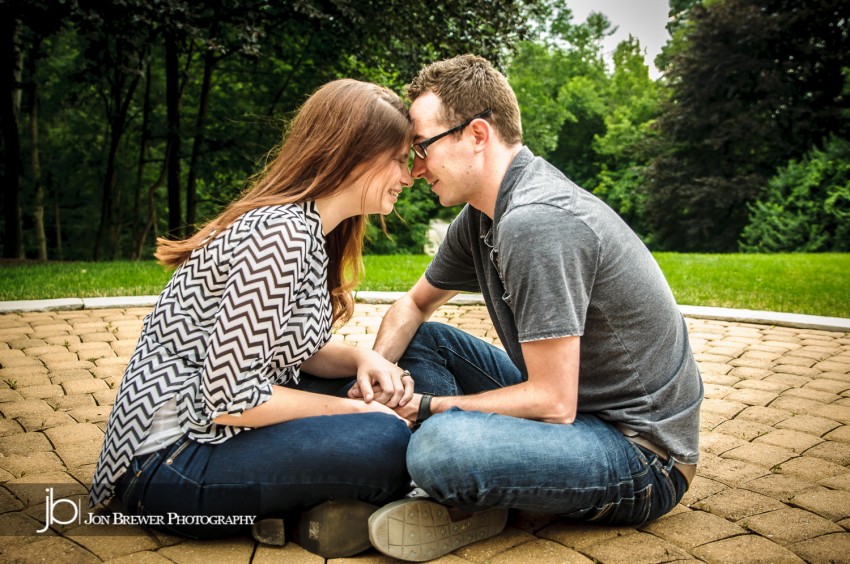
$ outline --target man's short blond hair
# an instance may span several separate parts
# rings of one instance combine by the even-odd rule
[[[505,76],[494,68],[485,58],[467,54],[433,63],[422,69],[405,89],[406,95],[411,102],[428,91],[438,95],[442,103],[440,119],[446,127],[451,127],[487,109],[492,109],[492,115],[488,119],[502,141],[508,145],[520,144],[522,140],[522,130],[519,106],[516,97]]]

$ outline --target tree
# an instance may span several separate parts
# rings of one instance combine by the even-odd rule
[[[650,77],[639,41],[631,37],[618,45],[614,54],[614,70],[611,78],[608,96],[610,109],[605,115],[605,134],[595,136],[593,145],[599,168],[594,193],[605,201],[637,232],[648,240],[648,233],[645,222],[645,196],[643,189],[646,179],[646,170],[651,158],[649,151],[654,134],[653,127],[660,112],[662,90]]]
[[[666,44],[662,46],[661,51],[654,61],[658,69],[666,69],[670,64],[672,58],[686,47],[686,39],[690,22],[690,17],[691,9],[695,6],[701,4],[703,0],[669,0],[668,22],[665,26],[670,36],[670,38]]]
[[[23,242],[20,199],[23,164],[21,157],[20,124],[21,77],[23,61],[23,56],[21,42],[22,22],[19,16],[4,9],[6,17],[2,17],[2,55],[0,55],[0,94],[2,98],[0,105],[0,124],[2,124],[4,148],[4,203],[4,258],[23,258]]]
[[[52,217],[58,237],[46,241],[51,253],[61,248],[68,259],[147,256],[154,234],[172,232],[178,236],[214,215],[242,189],[267,153],[284,135],[286,118],[322,83],[342,76],[378,81],[398,90],[427,62],[462,52],[477,52],[503,66],[514,44],[530,34],[529,17],[539,12],[538,4],[529,0],[460,0],[451,3],[387,0],[354,3],[349,0],[270,2],[263,0],[117,0],[108,4],[81,0],[0,0],[4,30],[0,66],[0,120],[3,128],[4,254],[8,256],[38,256],[42,229],[37,226],[38,192],[21,186],[42,186],[55,205],[44,207],[45,223]],[[407,224],[388,217],[389,230],[400,232],[391,243],[379,237],[375,246],[389,252],[420,249],[428,219],[440,211],[429,191],[406,191],[399,208]],[[47,12],[38,17],[61,24],[39,43],[37,9]],[[45,57],[30,56],[40,46]]]
[[[747,221],[747,206],[759,197],[776,168],[821,143],[831,133],[846,135],[848,100],[843,90],[850,46],[850,4],[841,0],[825,0],[814,3],[798,0],[725,0],[691,6],[680,50],[674,52],[665,74],[671,89],[671,98],[658,122],[661,143],[654,149],[657,154],[648,172],[647,217],[655,241],[662,248],[689,251],[735,251],[738,238]]]
[[[596,159],[593,150],[593,140],[596,135],[604,134],[604,116],[608,109],[606,95],[609,80],[602,54],[601,40],[612,31],[610,23],[601,13],[592,13],[584,24],[572,23],[572,13],[567,9],[558,9],[554,5],[544,4],[551,10],[544,21],[538,23],[539,39],[520,43],[508,69],[509,80],[516,94],[522,112],[524,141],[533,152],[546,158],[576,182],[590,188],[595,185]]]
[[[79,9],[76,1],[69,0],[58,6],[48,0],[0,0],[0,18],[3,28],[2,53],[0,57],[0,97],[3,101],[0,111],[4,145],[4,207],[5,233],[4,256],[8,258],[24,258],[24,249],[22,197],[22,183],[25,172],[21,133],[22,101],[26,105],[30,171],[33,205],[33,220],[38,258],[45,261],[47,257],[44,218],[44,190],[41,171],[39,127],[39,66],[45,55],[43,49],[44,44],[63,27],[66,18]]]
[[[742,232],[740,248],[746,252],[817,252],[821,251],[844,252],[850,251],[850,140],[835,138],[829,140],[824,149],[815,148],[799,160],[792,160],[770,180],[766,193],[756,202],[749,206],[750,220]]]
[[[33,219],[38,260],[47,261],[47,248],[44,218],[44,189],[42,181],[39,145],[39,106],[37,72],[38,63],[42,56],[42,43],[44,39],[44,35],[39,35],[31,42],[32,48],[26,60],[26,66],[29,83],[26,89],[29,109],[30,157],[33,191]]]
[[[104,4],[83,14],[79,27],[86,42],[85,60],[87,64],[80,78],[92,82],[101,101],[107,127],[106,144],[106,159],[101,192],[101,212],[93,253],[94,261],[104,257],[111,260],[116,256],[120,231],[120,211],[123,192],[119,180],[119,151],[130,117],[131,108],[139,83],[150,60],[148,44],[153,32],[149,27],[138,24],[144,20],[145,5],[133,2],[119,4]]]
[[[650,140],[654,135],[651,128],[660,111],[661,90],[650,76],[639,41],[631,37],[617,46],[613,59],[613,70],[608,69],[602,56],[601,39],[611,32],[610,22],[601,14],[591,14],[585,23],[574,24],[569,11],[557,11],[541,25],[539,40],[521,43],[509,69],[509,76],[522,110],[525,143],[537,154],[545,157],[573,180],[602,198],[639,232],[645,233],[644,210],[645,195],[641,192],[650,155]]]

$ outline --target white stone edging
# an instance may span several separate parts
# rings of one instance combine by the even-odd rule
[[[778,312],[725,308],[680,305],[679,308],[686,317],[695,318],[821,330],[850,332],[850,319]],[[148,296],[75,298],[44,300],[29,300],[0,302],[0,313],[47,312],[51,311],[138,307],[152,307],[159,296]],[[404,294],[404,292],[384,292],[360,291],[355,293],[355,300],[362,303],[383,304],[391,304]],[[454,305],[485,305],[482,294],[473,294],[461,293],[448,302]]]

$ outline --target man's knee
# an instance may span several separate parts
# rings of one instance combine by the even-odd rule
[[[418,342],[422,342],[430,346],[442,342],[444,336],[450,333],[454,328],[443,323],[435,322],[423,322],[419,327],[413,338],[414,341]]]
[[[438,415],[432,417],[413,433],[407,451],[407,466],[413,480],[420,486],[428,490],[428,485],[434,482],[439,482],[448,478],[447,473],[451,473],[452,459],[457,460],[453,454],[458,448],[457,441],[461,440],[461,434],[457,432],[457,426],[451,422],[452,418],[444,415]],[[450,427],[455,427],[455,432],[451,432]]]
[[[409,473],[416,484],[436,497],[452,496],[455,489],[460,487],[469,477],[469,461],[475,459],[475,445],[471,438],[477,435],[472,428],[475,424],[469,421],[469,413],[456,410],[429,418],[412,436],[407,451],[407,464]]]

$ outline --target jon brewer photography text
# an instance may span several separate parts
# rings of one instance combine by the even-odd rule
[[[43,528],[36,531],[38,533],[46,532],[52,525],[68,525],[72,524],[93,525],[125,525],[148,526],[181,525],[252,525],[257,517],[252,515],[183,515],[169,512],[164,515],[131,515],[118,512],[100,514],[90,512],[84,515],[81,502],[65,498],[55,498],[53,488],[46,488],[45,505],[45,523]]]

